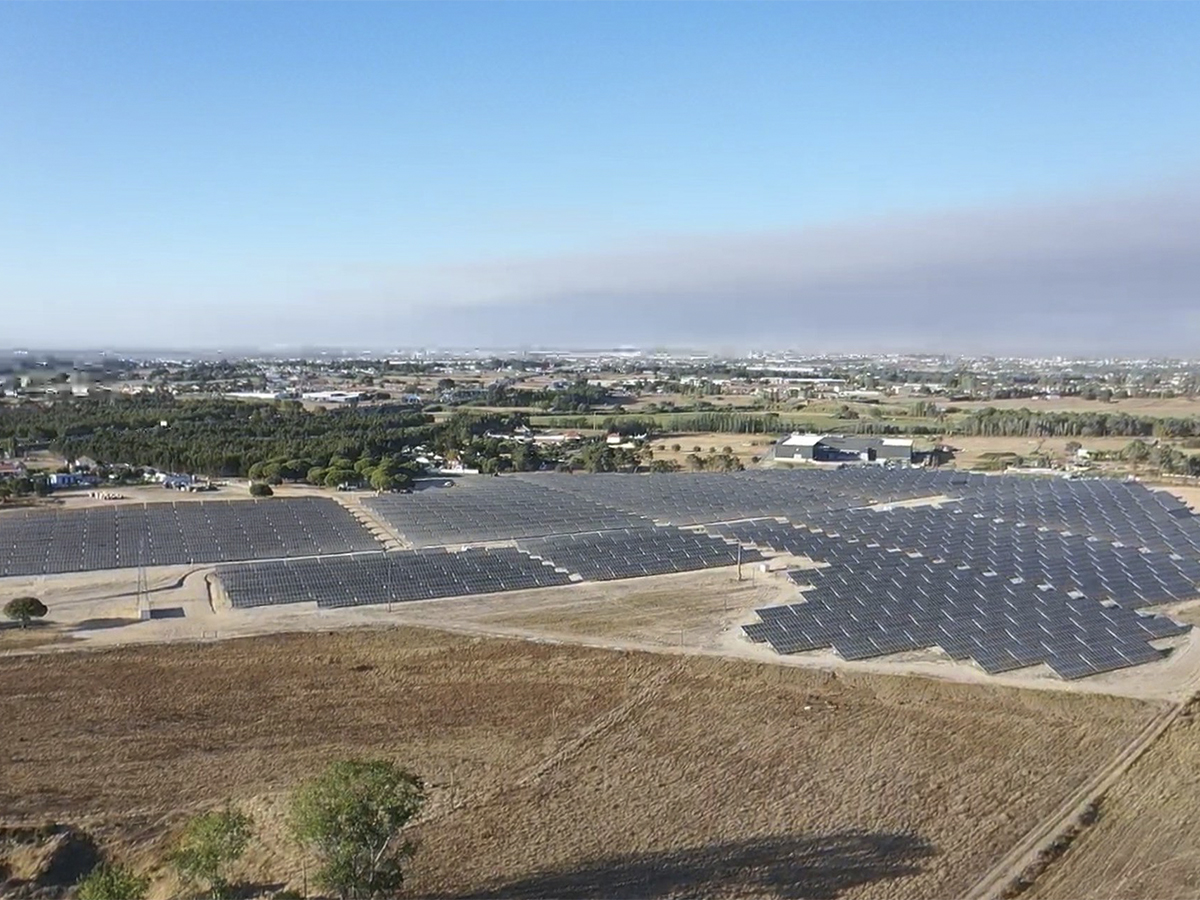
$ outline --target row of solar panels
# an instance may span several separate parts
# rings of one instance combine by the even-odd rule
[[[396,551],[387,553],[259,563],[219,567],[217,574],[235,609],[300,602],[316,602],[322,609],[389,603],[517,590],[568,584],[569,576],[512,548],[477,548],[451,553],[441,550]]]
[[[300,602],[316,602],[319,607],[340,607],[491,593],[568,584],[577,580],[602,580],[730,566],[739,560],[739,548],[717,537],[667,527],[645,526],[639,528],[522,542],[519,548],[501,547],[469,548],[456,552],[428,549],[290,561],[277,561],[218,567],[217,574],[235,608]],[[756,551],[740,551],[743,561],[762,558]]]
[[[0,576],[43,575],[127,567],[221,562],[234,560],[382,551],[378,542],[344,507],[329,498],[279,498],[266,501],[204,501],[99,507],[76,510],[25,510],[0,514]]]

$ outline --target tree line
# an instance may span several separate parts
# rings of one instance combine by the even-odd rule
[[[1200,419],[1193,417],[1149,417],[1120,412],[1064,412],[1036,411],[1023,408],[1014,410],[988,407],[948,421],[945,432],[965,436],[1008,437],[1147,437],[1174,439],[1200,436]]]
[[[295,403],[252,404],[228,400],[179,400],[166,393],[127,398],[81,399],[45,405],[32,404],[4,409],[0,416],[0,440],[9,440],[18,454],[32,446],[46,446],[70,460],[86,456],[103,463],[119,463],[222,477],[250,477],[251,467],[270,464],[303,478],[312,467],[328,467],[336,458],[355,462],[360,459],[409,458],[412,448],[431,439],[438,429],[427,415],[405,409],[380,412],[354,408],[308,411]]]

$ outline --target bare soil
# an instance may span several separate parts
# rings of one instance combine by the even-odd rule
[[[301,862],[282,834],[284,797],[293,786],[333,758],[377,754],[401,761],[428,779],[432,792],[408,891],[418,896],[513,896],[946,897],[958,894],[1073,788],[1118,751],[1153,713],[1155,705],[1132,700],[853,673],[832,673],[702,657],[624,652],[396,628],[0,658],[0,721],[5,722],[0,825],[69,823],[158,877],[158,898],[175,890],[153,861],[182,815],[230,798],[251,808],[265,831],[239,876],[257,885],[300,886]]]

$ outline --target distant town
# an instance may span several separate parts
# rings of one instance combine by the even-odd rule
[[[544,470],[604,472],[735,471],[749,467],[834,466],[850,464],[949,466],[976,470],[1122,474],[1182,483],[1200,471],[1200,362],[1171,360],[973,358],[932,355],[847,355],[751,354],[739,358],[622,349],[609,351],[406,353],[371,356],[323,351],[302,357],[132,354],[14,351],[0,355],[0,402],[11,414],[0,419],[0,495],[10,500],[68,489],[100,489],[145,482],[185,491],[207,490],[232,479],[271,487],[290,482],[345,489],[404,490],[428,475]],[[316,452],[296,415],[322,416],[329,452]]]

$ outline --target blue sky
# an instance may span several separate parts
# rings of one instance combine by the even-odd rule
[[[441,313],[486,307],[488,322],[513,309],[505,341],[585,343],[597,333],[571,311],[584,300],[633,305],[683,302],[697,292],[689,254],[665,253],[681,280],[599,282],[585,273],[620,265],[624,254],[700,241],[706,255],[732,254],[729,246],[844,228],[853,236],[883,220],[902,233],[932,215],[1015,215],[1061,203],[1109,209],[1106,197],[1195,195],[1200,123],[1200,4],[1005,3],[205,4],[10,4],[0,6],[0,291],[14,343],[159,344],[178,331],[145,313],[163,309],[202,318],[190,332],[203,345],[229,344],[233,321],[280,343],[327,340],[320,309],[361,310],[366,324],[345,326],[353,341],[459,344],[437,324]],[[791,293],[763,261],[727,276],[723,304],[740,277],[747,305],[771,288],[787,322],[772,337],[802,343],[853,337],[807,333],[805,311],[842,295],[838,284]],[[635,315],[611,340],[702,343],[725,336],[640,327]],[[930,262],[923,256],[878,276],[884,303],[915,290],[898,275]],[[493,332],[465,330],[468,342],[487,342]],[[506,281],[504,276],[533,268],[539,276]]]

